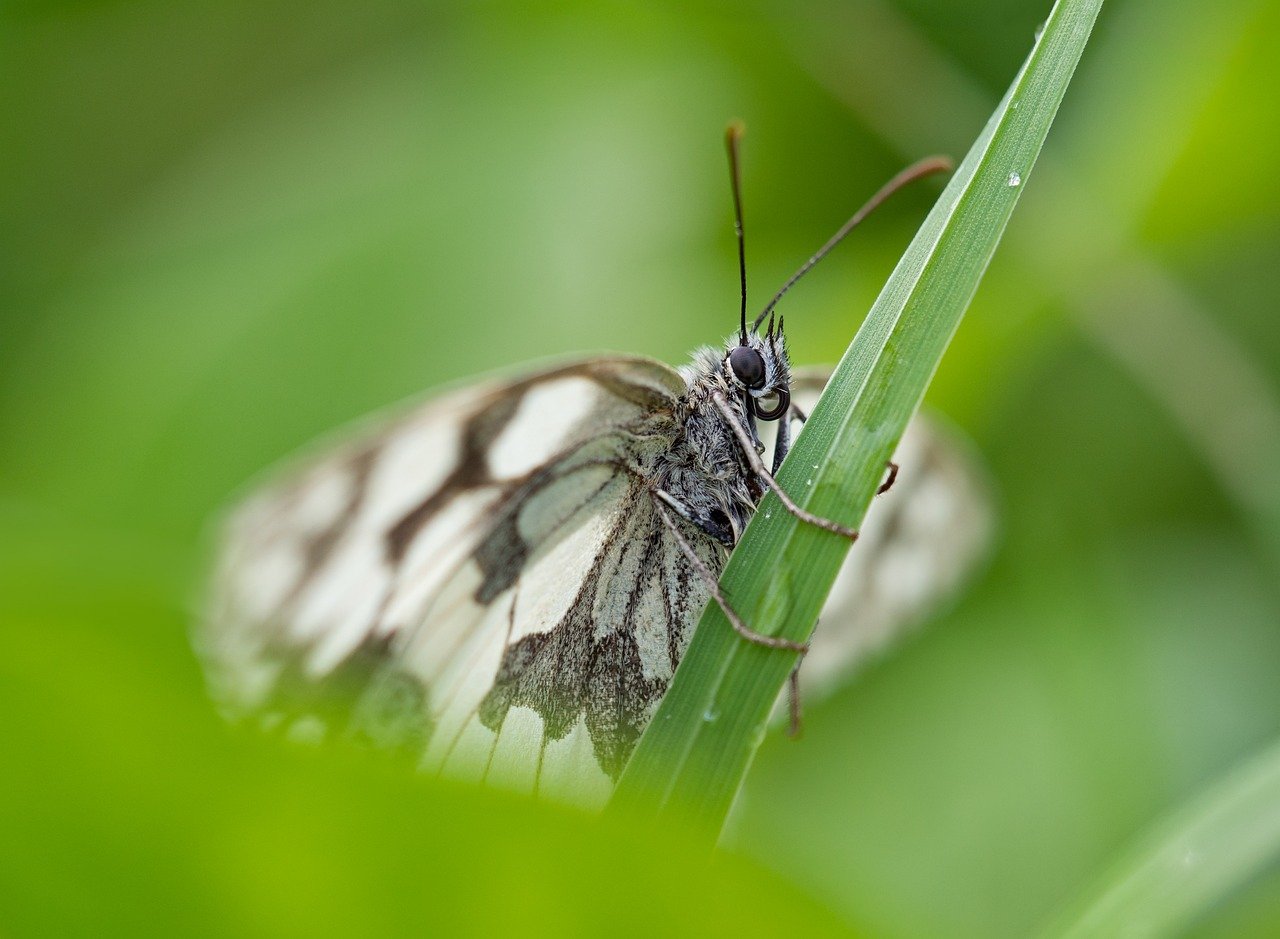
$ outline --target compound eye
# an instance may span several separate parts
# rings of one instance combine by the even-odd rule
[[[783,416],[788,410],[790,406],[790,397],[788,389],[778,388],[767,394],[755,400],[755,409],[757,417],[762,420],[769,421],[775,420]]]
[[[763,359],[759,352],[747,346],[737,346],[729,353],[729,364],[737,380],[750,389],[757,389],[763,386],[765,379],[765,367]]]

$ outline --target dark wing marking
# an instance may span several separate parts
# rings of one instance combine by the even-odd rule
[[[673,409],[684,382],[666,365],[638,358],[610,357],[571,363],[522,379],[475,386],[440,397],[365,429],[257,490],[228,519],[207,617],[197,638],[216,695],[232,715],[265,714],[280,724],[417,747],[428,765],[474,773],[468,753],[487,751],[482,774],[527,764],[561,789],[574,788],[566,759],[589,753],[606,779],[619,771],[687,639],[683,634],[704,600],[683,576],[670,577],[672,546],[654,542],[656,526],[637,470],[654,463],[675,434]],[[536,748],[531,741],[531,715],[542,723]]]
[[[678,546],[657,519],[651,494],[638,476],[625,472],[604,477],[615,491],[601,491],[601,506],[583,506],[586,517],[563,538],[542,540],[514,585],[497,600],[487,622],[493,638],[485,648],[499,656],[496,668],[460,667],[446,693],[450,699],[427,752],[426,763],[448,773],[580,802],[586,789],[595,803],[607,795],[665,690],[707,596],[704,585],[691,575]],[[713,570],[724,564],[723,551],[706,538],[698,545]],[[433,659],[409,647],[406,657]],[[648,440],[656,454],[665,443]]]

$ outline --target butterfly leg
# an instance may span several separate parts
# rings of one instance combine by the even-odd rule
[[[721,519],[698,516],[684,503],[663,489],[652,490],[655,497],[663,502],[684,519],[697,526],[726,547],[732,550],[737,540],[737,534],[727,516],[719,513]]]
[[[771,472],[776,475],[789,449],[790,443],[790,421],[795,420],[803,425],[807,420],[807,416],[798,406],[793,404],[788,415],[779,424],[775,446]],[[900,467],[896,462],[886,461],[888,472],[887,478],[877,489],[876,494],[881,495],[889,491],[896,480]]]
[[[887,461],[888,474],[886,479],[877,489],[876,494],[881,495],[889,491],[894,484],[897,478],[899,470],[899,465],[895,462],[891,461]]]
[[[655,492],[655,508],[664,525],[669,529],[686,558],[702,580],[734,629],[742,638],[765,647],[805,653],[809,647],[807,643],[800,643],[779,637],[769,636],[756,632],[746,625],[729,603],[720,590],[718,580],[686,539],[668,510],[665,501]]]
[[[802,736],[803,728],[803,718],[799,682],[799,671],[803,658],[794,666],[788,678],[788,736],[793,739],[798,739]]]
[[[798,506],[780,487],[755,450],[749,437],[731,408],[720,394],[715,393],[712,399],[731,427],[752,470],[779,498],[786,510],[799,519],[823,529],[854,540],[859,536],[857,531],[830,520],[815,515]]]
[[[772,474],[777,473],[790,447],[790,426],[793,412],[789,411],[778,423],[777,434],[775,440],[772,464]]]

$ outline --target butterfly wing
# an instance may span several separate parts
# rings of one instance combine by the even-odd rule
[[[674,409],[685,384],[673,369],[648,359],[613,357],[570,363],[518,380],[489,382],[440,396],[343,438],[256,489],[228,518],[207,616],[197,638],[215,694],[232,716],[254,715],[289,736],[354,738],[411,753],[424,768],[582,804],[603,803],[669,682],[709,594],[658,517],[642,471],[669,449],[678,430]],[[929,423],[916,419],[898,453],[903,467],[893,491],[877,500],[829,600],[805,671],[807,687],[828,682],[923,612],[965,573],[985,541],[987,513],[977,473]],[[828,373],[801,372],[794,383],[795,400],[807,408],[820,392]],[[723,567],[724,552],[711,538],[688,539],[714,573]]]
[[[425,768],[582,802],[602,802],[668,682],[707,594],[656,517],[644,480],[634,472],[668,449],[676,427],[673,408],[685,385],[672,368],[646,359],[615,357],[572,362],[522,379],[465,387],[359,431],[258,488],[228,518],[207,616],[198,637],[215,695],[232,715],[257,714],[289,735],[353,737],[413,752]],[[715,571],[723,565],[722,552],[708,540],[698,545]]]
[[[909,425],[893,458],[900,468],[892,488],[874,499],[819,618],[812,645],[801,670],[806,700],[835,687],[862,663],[911,626],[919,623],[956,592],[987,552],[993,529],[989,484],[967,442],[928,413],[917,415]],[[797,369],[792,380],[792,399],[807,415],[815,404],[831,373],[829,367]]]

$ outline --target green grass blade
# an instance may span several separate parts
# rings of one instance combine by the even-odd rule
[[[810,511],[856,527],[862,520],[887,460],[915,410],[987,266],[1036,159],[1086,43],[1103,0],[1059,0],[1025,64],[896,267],[839,366],[779,474],[779,483]],[[716,838],[762,736],[771,708],[796,659],[793,654],[760,648],[736,637],[716,603],[709,603],[665,699],[639,743],[615,793],[611,810],[674,815]],[[723,591],[746,622],[761,630],[800,641],[809,635],[850,544],[842,538],[796,522],[768,495],[720,578]]]
[[[1280,743],[1276,743],[1217,783],[1198,798],[1151,831],[1042,934],[1047,937],[1165,936],[1180,934],[1232,892],[1244,886],[1280,859]]]

